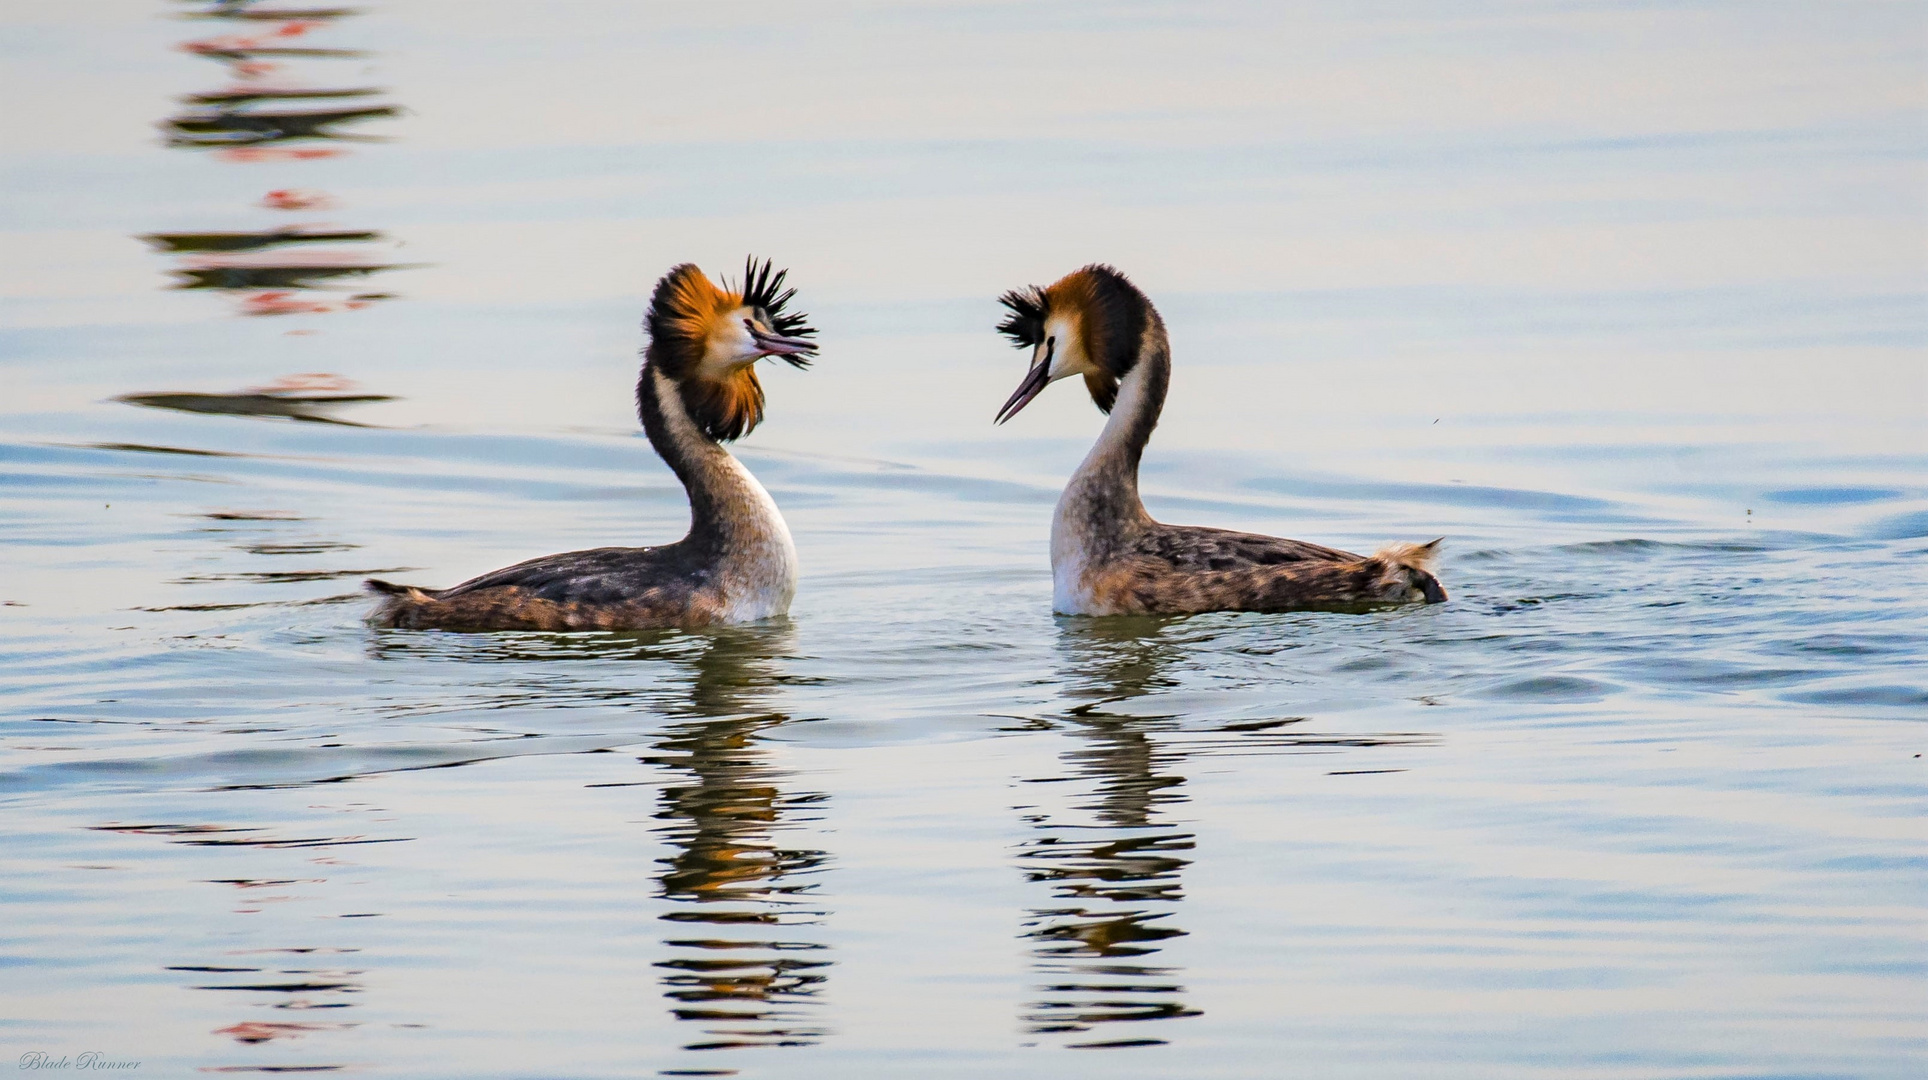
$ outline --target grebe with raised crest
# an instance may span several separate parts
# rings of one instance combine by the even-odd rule
[[[440,590],[369,579],[366,587],[384,597],[368,621],[378,627],[461,630],[624,630],[747,623],[786,614],[797,584],[797,556],[787,525],[766,489],[721,445],[751,432],[763,418],[765,396],[754,369],[757,360],[775,355],[802,369],[818,349],[806,316],[784,311],[796,290],[783,288],[787,273],[750,259],[741,291],[716,285],[693,264],[677,265],[656,284],[646,318],[648,342],[635,396],[642,425],[652,446],[686,487],[692,508],[689,533],[676,543],[650,547],[606,547],[537,558]]]
[[[997,329],[1033,355],[1026,377],[995,417],[1000,425],[1018,413],[1052,381],[1081,375],[1094,402],[1109,418],[1091,451],[1069,480],[1056,507],[1050,538],[1056,612],[1077,615],[1171,615],[1207,612],[1359,608],[1418,601],[1437,604],[1448,597],[1432,571],[1440,541],[1391,544],[1369,557],[1295,540],[1211,528],[1167,525],[1151,519],[1138,494],[1141,455],[1159,419],[1170,379],[1170,352],[1164,323],[1148,298],[1119,271],[1094,263],[1048,286],[1013,290],[1000,299],[1010,313]]]

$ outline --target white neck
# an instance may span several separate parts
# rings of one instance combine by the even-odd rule
[[[1097,482],[1110,482],[1117,479],[1128,479],[1132,497],[1136,500],[1137,463],[1150,433],[1143,429],[1143,414],[1149,404],[1154,424],[1162,404],[1162,392],[1157,402],[1150,402],[1151,365],[1139,363],[1120,381],[1118,394],[1105,425],[1084,460],[1074,472],[1060,501],[1061,508],[1074,490],[1081,490]]]

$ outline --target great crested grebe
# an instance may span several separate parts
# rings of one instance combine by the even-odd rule
[[[1438,603],[1447,597],[1431,570],[1440,541],[1392,544],[1369,557],[1299,541],[1220,529],[1166,525],[1148,516],[1138,492],[1139,459],[1159,419],[1171,375],[1166,327],[1147,297],[1115,269],[1094,263],[1049,286],[1012,291],[1000,298],[1011,313],[997,329],[1034,356],[1027,376],[996,416],[1000,424],[1014,416],[1054,380],[1081,374],[1094,402],[1110,417],[1092,449],[1070,479],[1055,509],[1051,538],[1055,611],[1065,614],[1183,614],[1227,610],[1268,611],[1316,608],[1350,608],[1415,601]]]
[[[691,505],[690,532],[676,543],[653,547],[608,547],[553,555],[517,564],[440,591],[369,579],[368,589],[386,596],[368,620],[377,627],[462,630],[616,630],[746,623],[785,614],[795,593],[798,560],[786,523],[767,491],[722,445],[751,431],[763,418],[764,394],[753,367],[763,357],[777,356],[802,369],[818,349],[805,315],[783,311],[796,290],[783,288],[786,272],[749,260],[741,292],[715,286],[693,263],[676,266],[657,283],[645,321],[649,339],[636,391],[641,423],[652,446],[686,487]]]

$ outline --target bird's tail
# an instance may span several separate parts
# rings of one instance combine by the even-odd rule
[[[424,600],[431,598],[427,591],[417,586],[398,584],[378,579],[369,578],[364,580],[364,586],[367,591],[379,594],[395,596],[407,596]]]

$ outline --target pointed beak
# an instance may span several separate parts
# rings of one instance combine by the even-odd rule
[[[1049,384],[1050,357],[1048,353],[1030,369],[1025,378],[997,414],[994,423],[1001,424],[1017,414]]]
[[[771,333],[766,333],[751,325],[750,333],[762,356],[790,356],[815,352],[818,343],[808,339],[797,337],[787,337]]]

